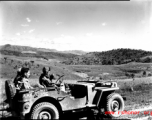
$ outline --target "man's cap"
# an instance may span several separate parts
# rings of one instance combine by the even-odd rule
[[[51,68],[49,67],[43,67],[42,71],[45,72],[47,72],[51,70]]]
[[[21,73],[23,76],[23,74],[28,72],[30,69],[26,67],[22,67],[21,69]]]

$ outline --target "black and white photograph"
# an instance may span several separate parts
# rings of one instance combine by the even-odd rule
[[[104,0],[99,1],[1,1],[0,4],[0,119],[47,119],[51,120],[58,119],[81,120],[79,119],[88,120],[152,120],[152,0]]]

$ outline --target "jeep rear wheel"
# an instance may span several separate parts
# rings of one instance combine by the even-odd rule
[[[107,112],[107,114],[105,114],[109,117],[114,118],[121,116],[122,111],[124,110],[124,103],[123,99],[120,95],[116,93],[111,93],[113,94],[109,94],[107,97],[106,107],[105,112]]]
[[[53,119],[59,119],[59,112],[57,108],[51,103],[47,102],[43,102],[38,104],[33,108],[31,115],[31,117],[29,118],[34,119],[44,119],[53,120],[51,119],[55,120]]]

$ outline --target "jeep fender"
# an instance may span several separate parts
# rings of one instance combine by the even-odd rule
[[[100,107],[103,103],[104,105],[104,102],[106,98],[106,96],[107,96],[111,93],[119,89],[119,87],[110,88],[96,87],[95,88],[96,92],[97,90],[95,97],[94,95],[93,104],[94,104],[98,107]]]

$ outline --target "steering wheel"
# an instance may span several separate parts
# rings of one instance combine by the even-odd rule
[[[63,82],[63,80],[59,82],[59,85],[58,82],[64,75],[62,75],[60,76],[59,77],[56,81],[54,84],[53,82],[53,84],[58,91],[59,91],[61,83]]]
[[[61,79],[64,75],[63,75],[59,76],[60,77],[56,80],[55,84],[57,84],[59,80],[60,80],[60,85],[63,81],[63,79],[61,82],[60,78]]]

